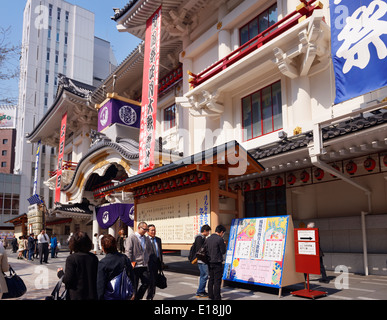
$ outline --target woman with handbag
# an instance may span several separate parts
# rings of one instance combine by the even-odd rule
[[[133,268],[130,259],[124,254],[118,252],[116,239],[111,235],[104,235],[101,240],[101,245],[103,252],[107,255],[102,259],[101,259],[98,266],[97,283],[98,300],[134,300],[134,289],[133,291],[134,275]]]
[[[0,242],[0,301],[2,298],[3,294],[8,292],[8,288],[3,273],[4,273],[10,270],[9,269],[8,258],[4,248],[2,242]]]
[[[69,242],[69,248],[73,253],[67,257],[65,267],[65,273],[62,268],[58,268],[58,278],[62,278],[64,284],[67,291],[66,298],[68,300],[97,300],[97,294],[96,284],[97,280],[98,258],[89,251],[92,249],[92,242],[86,232],[79,231],[72,236]]]

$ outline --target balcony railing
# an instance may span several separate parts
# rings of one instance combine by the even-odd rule
[[[79,163],[68,161],[64,161],[62,164],[62,170],[64,170],[75,171],[78,164]],[[56,171],[49,171],[50,178],[56,176],[58,170],[54,170]]]
[[[250,40],[228,55],[200,73],[196,75],[191,72],[187,72],[192,78],[189,79],[190,85],[194,88],[198,86],[235,63],[244,57],[280,35],[307,18],[311,16],[315,9],[323,9],[323,4],[319,1],[313,0],[309,1],[301,0],[300,4],[295,11],[289,14],[282,19],[265,30]],[[316,2],[313,6],[312,4]]]

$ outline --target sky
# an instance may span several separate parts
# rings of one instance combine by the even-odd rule
[[[95,36],[101,38],[110,42],[118,64],[120,64],[139,43],[140,40],[126,32],[122,33],[117,31],[115,21],[110,19],[114,14],[113,8],[123,8],[130,0],[67,0],[65,1],[80,6],[94,13],[95,15]],[[26,2],[26,0],[0,0],[0,28],[6,28],[11,27],[7,43],[14,44],[21,44],[22,39],[23,13]],[[1,81],[0,86],[4,89],[0,91],[0,96],[5,91],[13,97],[18,97],[18,80],[12,80],[10,81]],[[13,65],[18,66],[20,60],[14,59],[9,62]]]

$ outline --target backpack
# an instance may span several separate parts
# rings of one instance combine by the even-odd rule
[[[196,264],[198,259],[197,260],[196,253],[196,249],[195,242],[194,242],[191,247],[189,252],[188,259],[191,263],[192,264]]]

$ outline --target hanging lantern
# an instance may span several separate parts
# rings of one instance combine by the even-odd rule
[[[245,183],[244,186],[244,190],[245,192],[250,191],[251,187],[249,183]]]
[[[264,188],[270,188],[271,186],[271,180],[268,178],[267,177],[264,181]]]
[[[357,164],[352,161],[351,161],[346,164],[346,170],[350,175],[354,175],[356,173],[357,169]]]
[[[309,173],[308,172],[304,170],[301,174],[301,181],[305,183],[309,181],[310,177]]]
[[[188,175],[186,176],[184,176],[183,179],[183,184],[185,185],[189,185],[190,184],[190,180]]]
[[[324,172],[321,168],[317,168],[314,172],[314,175],[316,179],[320,181],[321,180],[322,180],[324,176]]]
[[[141,193],[143,195],[147,195],[148,193],[146,188],[144,188],[146,187],[142,188]]]
[[[172,188],[176,188],[177,187],[176,182],[174,179],[171,179],[169,182],[169,186]]]
[[[170,186],[168,181],[164,181],[163,184],[163,189],[165,190],[169,190],[170,188]]]
[[[197,176],[200,183],[201,182],[206,182],[207,180],[207,176],[206,174],[202,172],[198,172]]]
[[[189,177],[190,183],[197,183],[198,181],[198,177],[196,173],[191,173]]]
[[[153,193],[157,193],[158,192],[157,185],[155,184],[151,186],[151,189]]]
[[[370,172],[374,170],[376,166],[376,161],[370,157],[368,158],[364,161],[364,168],[369,172]]]
[[[148,194],[151,194],[152,192],[152,187],[151,186],[147,186],[146,189]]]
[[[236,191],[241,189],[241,188],[237,183],[234,187],[235,192]]]
[[[176,183],[177,187],[182,187],[183,185],[183,179],[180,177],[179,177],[176,179]]]
[[[340,171],[340,169],[338,165],[334,164],[331,166],[338,171]],[[336,178],[336,176],[332,174],[330,175],[334,178]]]
[[[253,191],[254,190],[259,190],[261,187],[261,185],[259,181],[257,179],[254,183]]]
[[[275,179],[275,186],[280,187],[278,186],[282,186],[284,182],[283,183],[283,178],[279,176],[278,175]]]
[[[163,183],[159,182],[158,184],[157,182],[157,188],[159,192],[164,190]]]
[[[287,178],[287,182],[291,185],[293,185],[296,181],[296,176],[292,173],[288,175]]]

